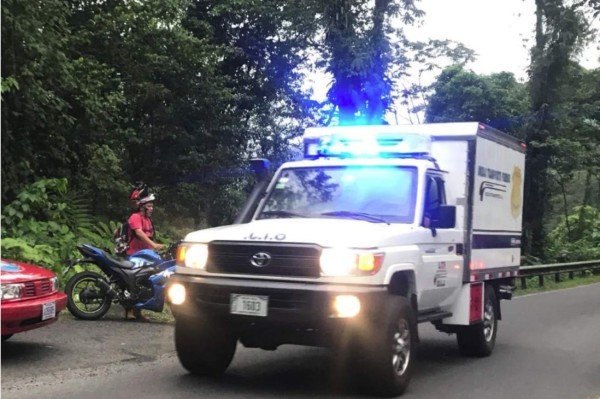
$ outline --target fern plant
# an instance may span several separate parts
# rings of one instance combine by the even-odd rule
[[[4,207],[2,211],[2,231],[0,245],[3,257],[33,263],[47,267],[60,275],[66,259],[71,259],[80,256],[76,248],[78,244],[85,243],[110,250],[112,242],[112,234],[110,224],[102,224],[97,221],[83,195],[69,192],[67,179],[42,179],[24,188],[14,201]]]

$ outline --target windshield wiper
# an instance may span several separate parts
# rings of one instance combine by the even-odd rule
[[[389,225],[391,223],[385,219],[371,214],[359,212],[343,211],[332,211],[330,212],[321,213],[320,215],[325,216],[336,216],[355,219],[370,221],[375,222],[385,223]]]
[[[259,219],[262,219],[263,216],[273,216],[285,218],[294,218],[296,217],[301,218],[305,218],[308,216],[300,214],[283,210],[275,210],[273,211],[265,211],[260,213]]]

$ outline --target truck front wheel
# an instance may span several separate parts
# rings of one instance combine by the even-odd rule
[[[479,357],[485,357],[491,354],[495,345],[497,330],[498,311],[497,310],[497,302],[494,287],[487,285],[485,288],[483,310],[483,321],[474,325],[463,327],[457,331],[457,341],[459,350],[463,355]]]
[[[365,387],[370,391],[378,395],[387,396],[397,396],[402,394],[408,385],[411,378],[416,354],[416,323],[414,313],[407,299],[403,297],[394,297],[396,304],[386,318],[386,323],[382,326],[372,326],[369,330],[369,335],[362,346],[363,359],[367,362],[357,369],[366,371]]]
[[[231,331],[226,328],[226,324],[218,320],[210,319],[175,318],[175,347],[180,362],[185,369],[194,375],[203,376],[217,376],[223,374],[232,361],[237,346],[237,338]]]

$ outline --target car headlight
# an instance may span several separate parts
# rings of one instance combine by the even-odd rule
[[[56,277],[54,277],[50,279],[50,281],[52,285],[52,291],[58,291],[60,286],[59,279]]]
[[[1,299],[4,300],[8,300],[21,298],[23,293],[23,285],[21,284],[2,284],[1,287],[2,294]]]
[[[193,268],[201,269],[205,269],[208,257],[208,244],[183,244],[178,247],[177,254],[177,266],[183,266]]]
[[[322,250],[320,259],[320,263],[322,274],[328,276],[372,275],[379,271],[383,262],[384,254],[367,251],[360,251],[342,248],[327,248]]]

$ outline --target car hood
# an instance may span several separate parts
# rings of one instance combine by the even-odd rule
[[[0,276],[2,283],[15,283],[27,281],[51,278],[55,276],[55,273],[47,269],[18,261],[1,259]]]
[[[334,247],[338,246],[360,248],[372,248],[384,246],[392,242],[392,239],[402,235],[413,229],[413,225],[376,223],[352,219],[300,219],[283,218],[279,219],[271,219],[259,220],[244,224],[229,225],[192,232],[185,237],[186,242],[237,241],[306,243],[317,244],[324,247]]]

